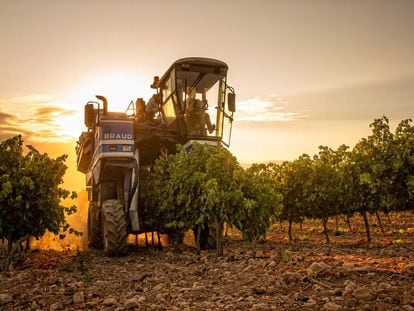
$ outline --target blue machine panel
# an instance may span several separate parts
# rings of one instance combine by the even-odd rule
[[[132,121],[102,121],[102,139],[105,140],[133,140],[133,125]]]

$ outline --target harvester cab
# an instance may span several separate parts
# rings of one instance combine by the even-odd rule
[[[181,143],[188,147],[194,142],[209,144],[217,144],[222,143],[228,146],[230,142],[233,117],[235,110],[235,98],[234,89],[227,85],[227,76],[228,66],[223,62],[217,60],[205,58],[185,58],[176,61],[160,79],[156,78],[153,85],[159,91],[161,115],[167,130],[177,133]]]

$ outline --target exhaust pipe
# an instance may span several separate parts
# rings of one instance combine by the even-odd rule
[[[108,110],[108,103],[107,99],[103,96],[99,95],[96,95],[96,97],[97,99],[102,101],[103,103],[103,114],[106,115]]]

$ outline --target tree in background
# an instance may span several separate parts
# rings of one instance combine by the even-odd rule
[[[307,154],[303,154],[297,159],[291,162],[284,162],[280,168],[280,172],[277,177],[279,180],[281,187],[281,191],[283,199],[283,206],[280,215],[277,217],[281,220],[287,220],[289,224],[288,232],[289,240],[293,241],[292,230],[292,222],[298,223],[304,220],[306,211],[308,207],[307,204],[307,192],[310,187],[310,182],[309,177],[312,173],[312,160]]]
[[[307,208],[305,211],[307,217],[311,218],[322,219],[323,232],[327,243],[330,243],[327,225],[328,219],[333,216],[338,215],[338,199],[340,192],[340,177],[338,172],[336,169],[336,160],[334,151],[326,146],[320,146],[319,154],[314,156],[311,168],[311,173],[308,177],[308,181],[304,183],[307,186],[304,190],[305,194],[305,199],[307,203]]]
[[[281,187],[277,177],[279,166],[272,164],[254,164],[244,171],[238,177],[238,182],[241,186],[242,200],[242,206],[236,209],[228,220],[237,227],[242,233],[245,239],[252,242],[254,257],[255,255],[255,243],[258,238],[266,236],[267,231],[275,220],[282,210],[282,200]]]
[[[349,147],[343,144],[344,145],[339,146],[337,150],[334,151],[333,160],[334,158],[333,165],[337,175],[337,183],[338,181],[337,189],[337,198],[336,202],[337,208],[336,207],[337,212],[335,216],[338,218],[341,215],[343,215],[348,226],[349,231],[353,231],[352,230],[350,219],[354,214],[355,211],[351,208],[353,203],[352,183],[351,172],[352,172],[350,162],[351,152],[349,151]],[[336,230],[338,234],[338,220]]]
[[[392,187],[392,191],[395,195],[396,201],[396,211],[414,210],[414,127],[411,118],[400,122],[395,131],[393,145],[393,159],[392,163],[393,173],[395,177]]]
[[[372,129],[372,134],[367,137],[360,140],[353,149],[351,159],[352,165],[350,175],[352,178],[353,202],[352,207],[355,212],[359,212],[364,220],[368,244],[372,241],[368,217],[368,213],[376,214],[380,225],[382,228],[378,211],[382,210],[388,213],[394,206],[394,195],[392,191],[392,187],[395,177],[392,171],[392,167],[393,155],[391,146],[393,137],[390,131],[387,117],[375,120],[370,126]]]

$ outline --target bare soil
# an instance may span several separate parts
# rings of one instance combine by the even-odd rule
[[[0,274],[0,310],[234,310],[414,310],[414,216],[411,212],[391,216],[391,225],[384,216],[385,235],[371,218],[374,242],[368,247],[362,222],[357,216],[353,220],[353,229],[350,233],[341,218],[339,235],[334,235],[335,221],[330,221],[331,243],[325,243],[320,223],[315,221],[304,221],[301,232],[299,225],[294,225],[293,230],[295,241],[289,242],[287,238],[287,224],[275,224],[264,242],[257,244],[257,256],[253,259],[250,244],[243,241],[237,231],[230,229],[224,245],[225,257],[216,259],[214,251],[203,251],[199,257],[196,253],[190,233],[186,238],[186,245],[175,247],[154,248],[131,244],[128,256],[117,258],[105,257],[102,252],[92,250],[83,252],[34,251],[21,255],[11,272]]]

